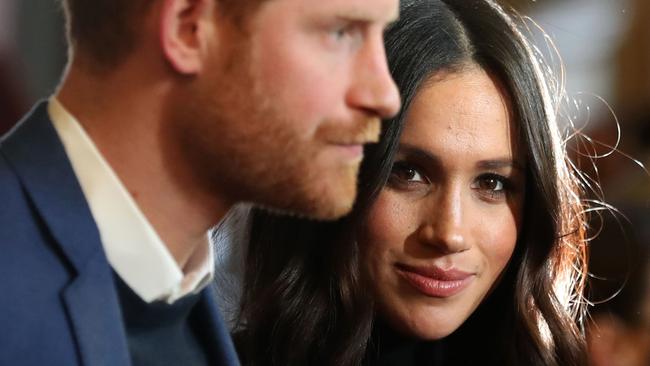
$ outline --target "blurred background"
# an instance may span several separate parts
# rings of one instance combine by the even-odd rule
[[[643,166],[650,166],[650,0],[502,0],[527,16],[546,32],[548,40],[530,21],[533,37],[541,50],[547,49],[549,38],[558,49],[564,67],[568,97],[566,111],[577,129],[591,138],[575,138],[570,143],[576,164],[597,183],[590,188],[590,198],[607,202],[619,210],[622,215],[613,215],[605,211],[592,214],[593,235],[599,234],[591,244],[591,263],[590,300],[598,304],[591,308],[588,332],[590,338],[592,365],[650,366],[650,198],[650,176]],[[0,133],[8,130],[36,101],[53,93],[65,67],[66,51],[62,14],[57,0],[0,0]],[[584,154],[599,158],[586,158]]]

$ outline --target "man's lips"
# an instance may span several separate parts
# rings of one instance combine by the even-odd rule
[[[362,145],[379,142],[381,130],[381,123],[379,119],[371,118],[366,120],[362,120],[344,124],[340,123],[336,124],[329,124],[318,129],[316,136],[317,140],[325,141],[330,144],[339,145]]]
[[[336,147],[340,151],[347,157],[360,161],[363,156],[364,145],[378,142],[380,134],[380,124],[379,120],[373,120],[373,123],[366,124],[365,127],[361,128],[357,131],[350,131],[334,130],[330,129],[328,136],[325,140],[332,146]]]
[[[474,274],[462,271],[454,268],[445,270],[436,266],[411,266],[400,264],[395,265],[398,273],[408,283],[414,288],[426,296],[442,298],[450,297],[459,293],[465,289],[475,278]]]
[[[333,142],[329,145],[333,147],[338,151],[345,157],[348,159],[352,159],[356,161],[360,161],[363,157],[364,149],[364,143],[347,143]]]
[[[336,146],[344,149],[356,155],[359,155],[363,153],[363,144],[335,144]]]

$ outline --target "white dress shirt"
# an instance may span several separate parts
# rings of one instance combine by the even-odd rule
[[[214,255],[209,246],[208,234],[189,259],[184,269],[180,267],[120,180],[81,125],[54,96],[49,99],[48,113],[61,140],[79,182],[99,231],[101,241],[109,263],[120,278],[139,296],[146,302],[161,300],[171,303],[186,295],[199,292],[210,282],[214,274]]]

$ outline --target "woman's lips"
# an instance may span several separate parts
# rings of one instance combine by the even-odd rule
[[[423,294],[430,297],[446,298],[457,294],[464,290],[474,279],[474,274],[454,269],[444,270],[438,267],[416,267],[404,265],[397,265],[397,271],[410,285]]]

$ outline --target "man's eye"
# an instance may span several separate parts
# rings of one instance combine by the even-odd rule
[[[419,182],[425,182],[424,178],[418,170],[414,167],[408,164],[401,162],[396,162],[392,169],[391,176],[401,181],[406,183]]]
[[[338,27],[332,30],[331,33],[333,37],[337,40],[341,40],[348,36],[350,36],[350,28],[347,26],[343,27]]]
[[[348,24],[341,24],[331,27],[328,31],[328,36],[330,40],[338,44],[342,42],[351,46],[355,46],[360,44],[363,40],[363,34],[362,30],[358,26],[353,23]]]

